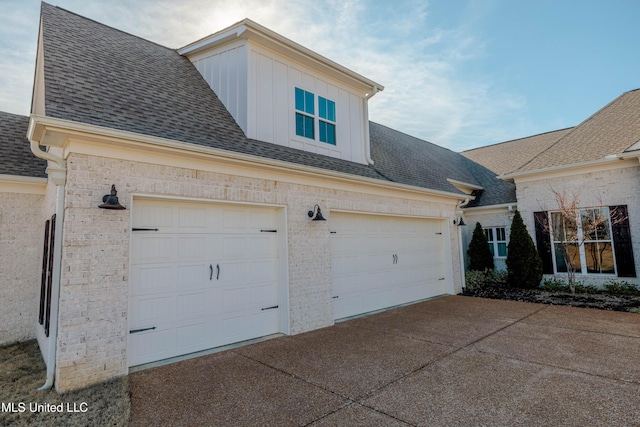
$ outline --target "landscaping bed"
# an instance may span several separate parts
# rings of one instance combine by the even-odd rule
[[[461,295],[506,300],[578,307],[640,313],[640,291],[636,286],[623,282],[610,282],[601,289],[591,285],[577,284],[575,294],[570,293],[568,287],[563,281],[556,279],[545,279],[541,287],[536,289],[523,289],[506,286],[506,274],[499,272],[482,273],[478,272],[467,272],[466,285]]]
[[[471,290],[465,288],[461,294],[468,296],[517,301],[556,305],[560,305],[589,308],[618,311],[640,312],[640,296],[617,296],[602,294],[579,294],[573,295],[567,292],[551,292],[540,290],[501,288],[494,287],[492,288],[477,289]]]

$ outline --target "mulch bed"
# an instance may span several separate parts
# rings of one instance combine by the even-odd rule
[[[640,312],[640,296],[616,296],[604,294],[579,294],[573,295],[569,293],[564,293],[556,292],[552,293],[539,290],[519,289],[496,287],[470,290],[465,288],[460,295],[506,300],[546,304],[590,308],[615,311],[627,311]]]

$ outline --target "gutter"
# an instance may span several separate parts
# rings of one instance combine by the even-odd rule
[[[34,139],[35,119],[32,114],[29,124],[27,135],[32,153],[37,157],[47,160],[49,164],[45,172],[56,186],[56,203],[55,212],[56,216],[55,227],[56,231],[54,239],[53,264],[52,275],[50,333],[46,344],[48,348],[46,362],[47,371],[46,376],[46,382],[37,391],[50,389],[54,383],[56,360],[59,304],[61,273],[63,228],[66,175],[66,160],[41,149],[39,142]]]
[[[374,165],[374,161],[371,157],[370,138],[370,125],[368,111],[368,102],[375,94],[379,92],[378,86],[374,86],[372,92],[365,95],[364,100],[364,105],[363,112],[364,116],[364,120],[365,154],[365,159],[368,164],[372,166]]]

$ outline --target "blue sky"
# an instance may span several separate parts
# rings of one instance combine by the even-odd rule
[[[407,0],[381,1],[337,0],[108,0],[51,0],[54,5],[169,47],[178,48],[247,17],[385,86],[370,102],[371,120],[457,151],[577,125],[625,91],[640,88],[640,0]],[[40,2],[33,0],[0,0],[0,110],[29,115],[38,28]]]

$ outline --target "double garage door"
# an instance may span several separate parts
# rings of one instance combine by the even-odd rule
[[[133,205],[130,278],[128,365],[134,366],[285,331],[288,329],[286,295],[281,288],[281,242],[278,236],[279,210],[274,208],[139,199]],[[332,212],[328,224],[332,257],[332,299],[334,318],[339,319],[447,293],[444,271],[442,221]]]
[[[168,201],[136,200],[133,206],[129,314],[128,365],[133,366],[271,334],[281,331],[281,313],[279,289],[278,209]]]
[[[332,289],[334,319],[339,319],[411,302],[447,293],[448,287],[444,271],[442,220],[436,220],[369,215],[359,215],[333,212],[331,216]]]

